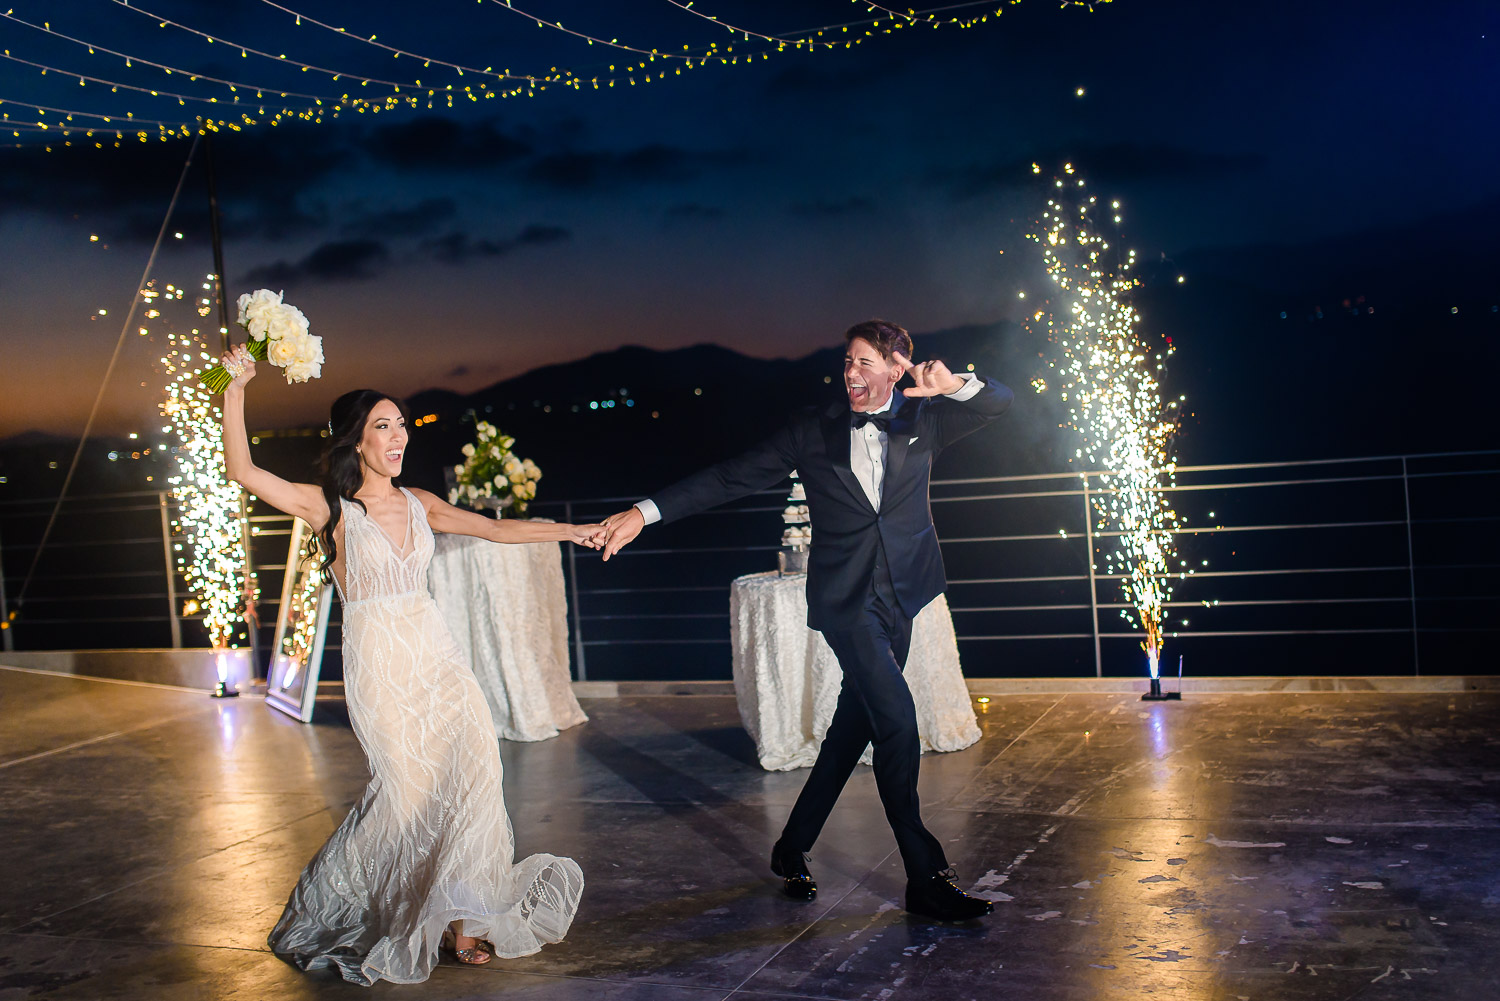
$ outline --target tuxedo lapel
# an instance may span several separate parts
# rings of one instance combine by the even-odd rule
[[[882,489],[882,498],[890,495],[884,486],[895,483],[905,461],[916,422],[916,412],[921,403],[916,400],[907,400],[899,390],[895,390],[891,410],[894,415],[887,434],[886,453],[886,467]]]
[[[828,457],[835,473],[858,502],[873,513],[874,509],[862,487],[852,471],[850,454],[851,450],[851,441],[849,412],[846,404],[828,408],[822,422]]]

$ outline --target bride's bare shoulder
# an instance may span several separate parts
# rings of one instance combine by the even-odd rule
[[[445,503],[433,493],[422,488],[408,487],[407,489],[418,501],[426,511],[430,512],[436,504]]]

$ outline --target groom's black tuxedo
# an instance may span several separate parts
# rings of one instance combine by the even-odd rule
[[[818,630],[849,628],[860,621],[872,580],[888,575],[901,611],[910,619],[946,588],[943,566],[928,499],[931,464],[943,448],[1004,414],[1014,397],[1009,388],[987,379],[979,393],[962,404],[945,398],[906,398],[897,390],[893,394],[879,513],[874,509],[851,469],[850,412],[846,402],[800,411],[777,433],[744,453],[691,476],[652,496],[664,523],[775,485],[796,468],[805,489],[815,540],[810,550],[807,587],[809,627]]]
[[[652,497],[662,521],[670,521],[774,485],[796,468],[804,485],[814,532],[807,582],[808,626],[821,631],[841,664],[843,683],[838,703],[813,768],[782,833],[777,851],[810,851],[865,746],[873,742],[875,779],[910,879],[926,880],[947,867],[945,852],[921,821],[917,791],[920,746],[914,704],[903,676],[914,616],[947,586],[928,499],[931,462],[945,446],[1004,414],[1014,395],[1002,384],[986,381],[981,390],[963,402],[943,397],[908,399],[896,392],[886,435],[878,512],[851,466],[852,416],[846,404],[804,410],[762,444],[683,480]]]

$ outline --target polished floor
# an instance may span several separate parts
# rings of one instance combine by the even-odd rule
[[[972,926],[934,926],[901,911],[902,877],[868,769],[857,772],[811,861],[823,892],[813,904],[782,899],[764,861],[802,776],[761,772],[730,698],[715,695],[588,699],[591,722],[541,744],[503,746],[506,793],[522,853],[543,850],[578,858],[588,879],[582,910],[566,942],[532,957],[476,969],[444,964],[425,985],[361,988],[291,969],[266,952],[265,937],[301,867],[341,818],[365,782],[364,759],[335,703],[311,727],[294,723],[252,698],[224,701],[176,690],[0,669],[0,999],[294,999],[363,997],[565,999],[1045,999],[1162,998],[1186,1001],[1494,999],[1500,983],[1500,693],[1199,695],[1171,705],[1115,694],[998,696],[980,708],[984,739],[970,750],[923,759],[924,809],[966,885],[997,900],[995,916]]]

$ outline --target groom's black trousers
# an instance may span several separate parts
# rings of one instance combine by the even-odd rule
[[[822,631],[843,670],[843,681],[838,703],[818,756],[784,828],[782,840],[795,850],[810,851],[842,790],[867,744],[873,743],[873,768],[880,797],[910,879],[930,876],[949,867],[940,844],[921,822],[917,789],[920,748],[914,702],[903,675],[911,639],[912,620],[898,607],[888,573],[877,567],[876,580],[867,598],[863,621],[854,628]]]

